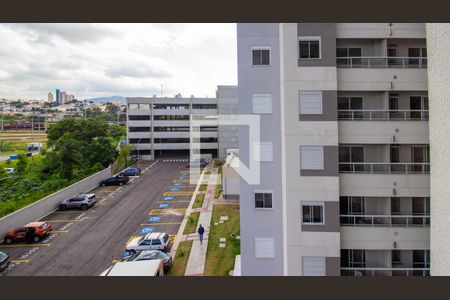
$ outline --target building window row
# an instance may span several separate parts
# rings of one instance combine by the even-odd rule
[[[129,132],[149,132],[151,131],[151,127],[129,127]]]

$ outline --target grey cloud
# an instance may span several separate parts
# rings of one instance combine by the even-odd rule
[[[37,42],[47,43],[51,41],[53,37],[58,37],[73,43],[85,43],[96,42],[109,37],[113,37],[117,38],[122,36],[122,33],[113,30],[102,25],[86,24],[57,24],[36,23],[32,24],[10,24],[10,26],[28,31],[34,34]]]
[[[127,64],[109,66],[105,72],[106,75],[112,77],[120,77],[127,76],[125,77],[144,78],[148,77],[157,78],[165,78],[172,77],[172,74],[166,71],[162,70],[158,70],[148,66],[144,64],[138,65],[137,63],[133,65],[125,65]]]

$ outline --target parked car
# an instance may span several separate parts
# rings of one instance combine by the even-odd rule
[[[18,172],[14,169],[16,168],[4,168],[5,173],[9,175],[14,175]]]
[[[104,180],[100,182],[100,186],[115,185],[122,185],[126,184],[129,180],[130,179],[126,176],[115,176]]]
[[[5,243],[9,244],[15,242],[25,241],[26,235],[29,228],[34,228],[35,230],[34,238],[34,242],[37,242],[42,239],[49,235],[52,230],[51,224],[44,222],[32,222],[23,226],[15,228],[9,231],[5,234],[4,239]]]
[[[133,239],[128,243],[126,247],[126,251],[131,252],[136,252],[146,250],[163,250],[163,251],[167,250],[170,242],[169,237],[167,233],[159,232],[154,232],[148,234],[145,236],[138,237]]]
[[[93,206],[96,202],[95,194],[90,193],[92,194],[84,194],[78,195],[68,199],[62,200],[59,206],[60,210],[64,210],[70,208],[77,208],[83,210],[85,210]]]
[[[11,260],[8,254],[5,253],[0,251],[0,271],[1,271],[7,268],[11,261]]]
[[[145,250],[138,253],[133,253],[123,258],[122,261],[126,262],[135,261],[150,260],[161,259],[163,262],[164,267],[164,271],[167,272],[171,266],[172,264],[172,256],[168,253],[158,250]]]
[[[131,167],[127,168],[120,173],[121,176],[139,176],[141,172],[141,169],[139,168],[138,168]]]
[[[194,161],[190,162],[187,166],[187,168],[205,168],[207,165],[207,163],[203,161]]]

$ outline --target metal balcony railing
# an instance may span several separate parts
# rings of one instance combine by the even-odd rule
[[[340,224],[344,226],[365,227],[425,227],[430,225],[430,215],[340,215]]]
[[[373,56],[371,57],[337,57],[337,67],[346,68],[427,68],[427,57],[377,57]]]
[[[338,110],[338,120],[363,121],[428,121],[429,117],[429,110]]]
[[[344,276],[430,276],[430,268],[399,268],[369,267],[367,268],[341,268],[341,275]]]
[[[374,162],[339,162],[339,173],[358,173],[381,174],[429,174],[430,170],[430,163],[425,162],[421,163],[388,163],[380,162],[382,163]]]

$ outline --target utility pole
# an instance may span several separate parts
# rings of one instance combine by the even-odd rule
[[[163,85],[161,85],[161,98],[163,98]]]

